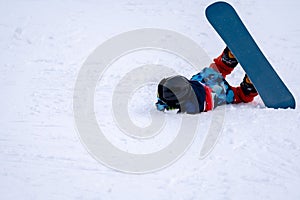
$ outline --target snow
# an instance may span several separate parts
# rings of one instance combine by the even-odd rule
[[[204,10],[212,1],[205,0],[175,1],[158,0],[148,1],[128,0],[108,1],[84,0],[47,1],[23,0],[2,1],[0,3],[0,74],[1,107],[0,124],[0,189],[1,199],[220,199],[300,199],[300,140],[299,131],[300,111],[298,106],[295,110],[270,109],[264,107],[259,97],[249,104],[231,105],[223,106],[225,113],[221,134],[212,152],[205,159],[200,159],[200,150],[214,113],[220,110],[199,114],[199,128],[191,146],[177,161],[158,171],[139,175],[121,172],[112,169],[100,163],[89,154],[79,137],[74,120],[73,99],[75,83],[81,66],[94,49],[111,37],[127,31],[143,28],[156,28],[172,30],[185,35],[193,40],[203,48],[211,58],[218,55],[225,46],[205,19]],[[299,15],[300,2],[295,0],[279,0],[269,1],[247,0],[242,1],[233,0],[227,1],[235,7],[255,39],[278,73],[292,92],[298,103],[300,98],[299,78],[300,68],[296,65],[300,62]],[[103,129],[109,141],[125,151],[136,153],[147,153],[156,151],[171,143],[179,126],[180,116],[172,112],[164,115],[168,120],[162,133],[145,141],[125,136],[113,122],[111,106],[111,93],[122,76],[135,67],[152,63],[172,67],[179,73],[189,77],[196,72],[188,63],[180,58],[165,52],[148,50],[131,54],[118,60],[103,75],[103,83],[97,85],[95,99],[95,111],[98,122]],[[151,123],[150,111],[156,111],[153,105],[155,98],[155,83],[138,88],[129,103],[129,116],[137,126],[145,127]],[[234,85],[239,84],[244,73],[239,66],[227,80]]]

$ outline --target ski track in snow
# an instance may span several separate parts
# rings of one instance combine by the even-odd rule
[[[299,131],[300,112],[298,107],[294,110],[277,110],[265,108],[259,96],[253,103],[227,106],[222,132],[217,144],[211,154],[203,160],[199,159],[200,148],[212,117],[212,112],[202,113],[200,117],[201,128],[190,149],[174,164],[157,172],[141,175],[124,174],[113,170],[95,161],[81,143],[75,127],[73,113],[73,90],[80,67],[91,52],[100,44],[113,36],[123,32],[140,28],[151,27],[174,30],[191,38],[207,51],[208,55],[212,57],[219,55],[224,45],[205,19],[204,8],[214,1],[179,1],[147,1],[125,0],[112,1],[100,0],[36,1],[32,0],[20,1],[13,0],[8,2],[0,1],[0,88],[1,92],[0,171],[0,187],[1,199],[220,199],[224,200],[229,199],[300,199],[300,140]],[[253,0],[241,1],[231,0],[232,5],[237,9],[245,23],[261,48],[294,95],[297,103],[300,99],[299,78],[300,49],[298,13],[300,2],[291,0],[277,0],[270,2]],[[110,101],[102,103],[111,93],[112,83],[117,82],[130,66],[154,62],[158,64],[171,65],[180,73],[186,76],[190,76],[195,73],[186,63],[173,56],[152,52],[137,53],[134,59],[121,60],[114,65],[125,68],[116,73],[108,71],[102,85],[98,85],[95,100],[95,114],[106,116],[103,106],[109,106]],[[119,133],[113,132],[116,128],[108,116],[104,121],[98,120],[105,130],[111,130],[110,141],[125,149],[132,151],[149,151],[161,148],[175,136],[170,132],[147,143],[123,139]],[[153,105],[155,98],[155,85],[139,90],[142,95],[136,95],[129,115],[140,125],[147,124],[151,121],[148,112],[155,109]],[[231,84],[239,84],[243,76],[243,71],[239,66],[228,79]],[[176,125],[177,115],[171,113],[166,115],[172,125]]]

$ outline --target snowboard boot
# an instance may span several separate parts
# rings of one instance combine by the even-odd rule
[[[249,78],[247,74],[244,77],[243,81],[241,82],[240,86],[244,94],[247,96],[251,95],[252,96],[257,95],[257,91]]]
[[[215,64],[216,64],[219,71],[223,76],[224,77],[232,72],[235,67],[237,66],[238,62],[234,56],[231,52],[228,47],[226,47],[220,56],[214,59]]]

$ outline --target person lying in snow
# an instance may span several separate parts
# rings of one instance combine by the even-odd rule
[[[227,46],[220,56],[214,59],[214,63],[200,71],[199,73],[195,75],[189,80],[183,76],[178,75],[166,78],[160,81],[158,86],[156,108],[160,111],[179,109],[178,112],[183,113],[194,114],[211,110],[220,105],[229,104],[234,104],[243,102],[247,103],[253,101],[254,97],[258,95],[257,91],[246,74],[239,87],[232,87],[225,79],[227,75],[231,73],[238,63],[234,56]]]

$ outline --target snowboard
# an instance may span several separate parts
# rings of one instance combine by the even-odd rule
[[[205,12],[207,19],[231,51],[247,74],[257,90],[266,107],[273,108],[295,108],[295,101],[293,96],[264,55],[250,34],[235,10],[231,5],[225,2],[216,2],[207,7]]]

